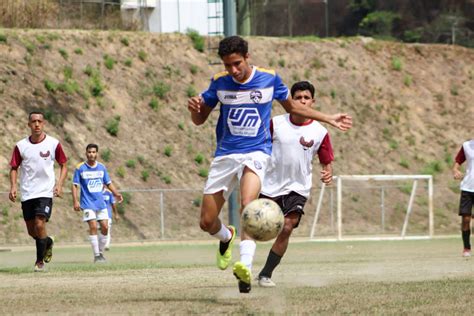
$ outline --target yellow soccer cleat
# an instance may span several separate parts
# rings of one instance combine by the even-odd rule
[[[233,267],[233,272],[234,276],[238,279],[239,292],[242,293],[249,293],[251,289],[251,272],[249,268],[242,263],[240,262],[236,262]]]
[[[53,236],[49,236],[49,237],[51,240],[51,244],[48,246],[47,247],[45,251],[44,260],[45,263],[49,263],[52,259],[53,252],[54,238]]]
[[[236,234],[236,230],[234,226],[229,225],[228,228],[231,232],[232,236],[230,240],[226,243],[220,242],[219,248],[217,252],[217,267],[222,270],[225,270],[228,266],[231,261],[232,257],[232,254],[233,244]]]

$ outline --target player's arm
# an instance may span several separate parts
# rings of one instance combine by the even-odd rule
[[[455,163],[454,163],[452,171],[453,171],[453,175],[454,179],[459,180],[463,178],[463,174],[460,169],[461,164],[466,160],[466,159],[463,147],[461,147],[455,158]]]
[[[17,201],[16,200],[17,194],[17,183],[18,169],[12,167],[10,171],[9,177],[10,179],[10,186],[9,199],[13,202]]]
[[[59,179],[55,186],[54,191],[54,195],[61,198],[63,190],[63,185],[67,175],[67,167],[66,163],[62,163],[64,164],[60,164],[60,172]]]
[[[122,195],[115,187],[112,183],[113,182],[111,182],[107,184],[108,189],[112,192],[116,199],[117,199],[118,203],[121,203],[123,201],[123,197]]]
[[[75,211],[80,211],[80,205],[78,197],[78,185],[73,183],[71,189],[73,200],[73,207]]]
[[[343,131],[349,130],[352,126],[352,117],[345,113],[327,114],[321,112],[305,106],[293,101],[291,97],[286,100],[279,100],[280,104],[285,108],[286,112],[296,115],[298,115],[321,122],[327,123]]]
[[[191,115],[192,122],[196,125],[201,125],[206,121],[210,114],[212,110],[212,108],[206,105],[203,98],[200,96],[195,96],[197,97],[192,97],[188,99],[188,110],[190,111]]]
[[[331,184],[333,175],[332,162],[334,159],[334,154],[329,134],[326,134],[322,141],[317,153],[322,168],[320,176],[321,181],[327,185]]]
[[[320,176],[321,181],[327,185],[330,185],[332,182],[333,173],[332,164],[330,163],[328,164],[322,164],[321,177]]]
[[[118,210],[116,206],[116,203],[112,203],[112,211],[114,219],[117,222],[119,219],[119,215]]]

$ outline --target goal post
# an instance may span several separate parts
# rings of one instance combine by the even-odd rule
[[[434,233],[433,192],[433,179],[431,175],[340,175],[333,178],[336,189],[336,226],[335,224],[336,233],[335,240],[390,240],[413,239],[428,239],[433,237]],[[392,183],[395,181],[411,182],[411,187],[403,187],[405,193],[409,195],[408,203],[404,209],[403,220],[400,219],[401,225],[398,232],[390,234],[378,234],[378,236],[343,236],[343,217],[350,216],[345,209],[343,203],[344,198],[343,193],[343,188],[364,189],[364,183],[366,189],[371,188],[380,188],[380,196],[381,218],[382,226],[384,229],[385,219],[385,203],[386,195],[383,183]],[[425,184],[427,199],[426,204],[421,207],[423,212],[427,215],[428,221],[426,234],[412,235],[407,234],[410,216],[412,214],[417,193],[422,186],[420,183]],[[315,215],[311,227],[309,239],[313,240],[322,239],[317,230],[319,221],[323,207],[323,202],[326,195],[327,187],[323,182],[320,192],[316,207]],[[398,203],[402,203],[404,196],[396,198]],[[403,188],[400,186],[390,186],[393,188]],[[350,184],[357,184],[351,187]],[[371,184],[379,184],[379,186],[373,185]],[[323,239],[328,240],[328,238]]]

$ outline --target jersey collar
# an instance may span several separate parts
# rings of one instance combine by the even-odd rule
[[[251,74],[247,80],[243,82],[240,82],[236,80],[232,77],[232,79],[235,83],[243,85],[243,84],[247,84],[248,83],[252,80],[255,74],[256,70],[257,67],[253,66],[251,66],[252,70]]]

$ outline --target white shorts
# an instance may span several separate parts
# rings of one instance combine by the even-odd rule
[[[262,184],[267,167],[270,161],[270,156],[259,151],[242,154],[234,154],[216,157],[211,164],[208,178],[204,190],[204,194],[212,194],[224,190],[224,198],[227,199],[238,184],[242,176],[244,168],[247,167],[257,174]]]
[[[91,220],[107,220],[109,219],[108,214],[108,210],[106,209],[95,211],[91,209],[83,209],[83,221],[86,222],[90,221]]]

